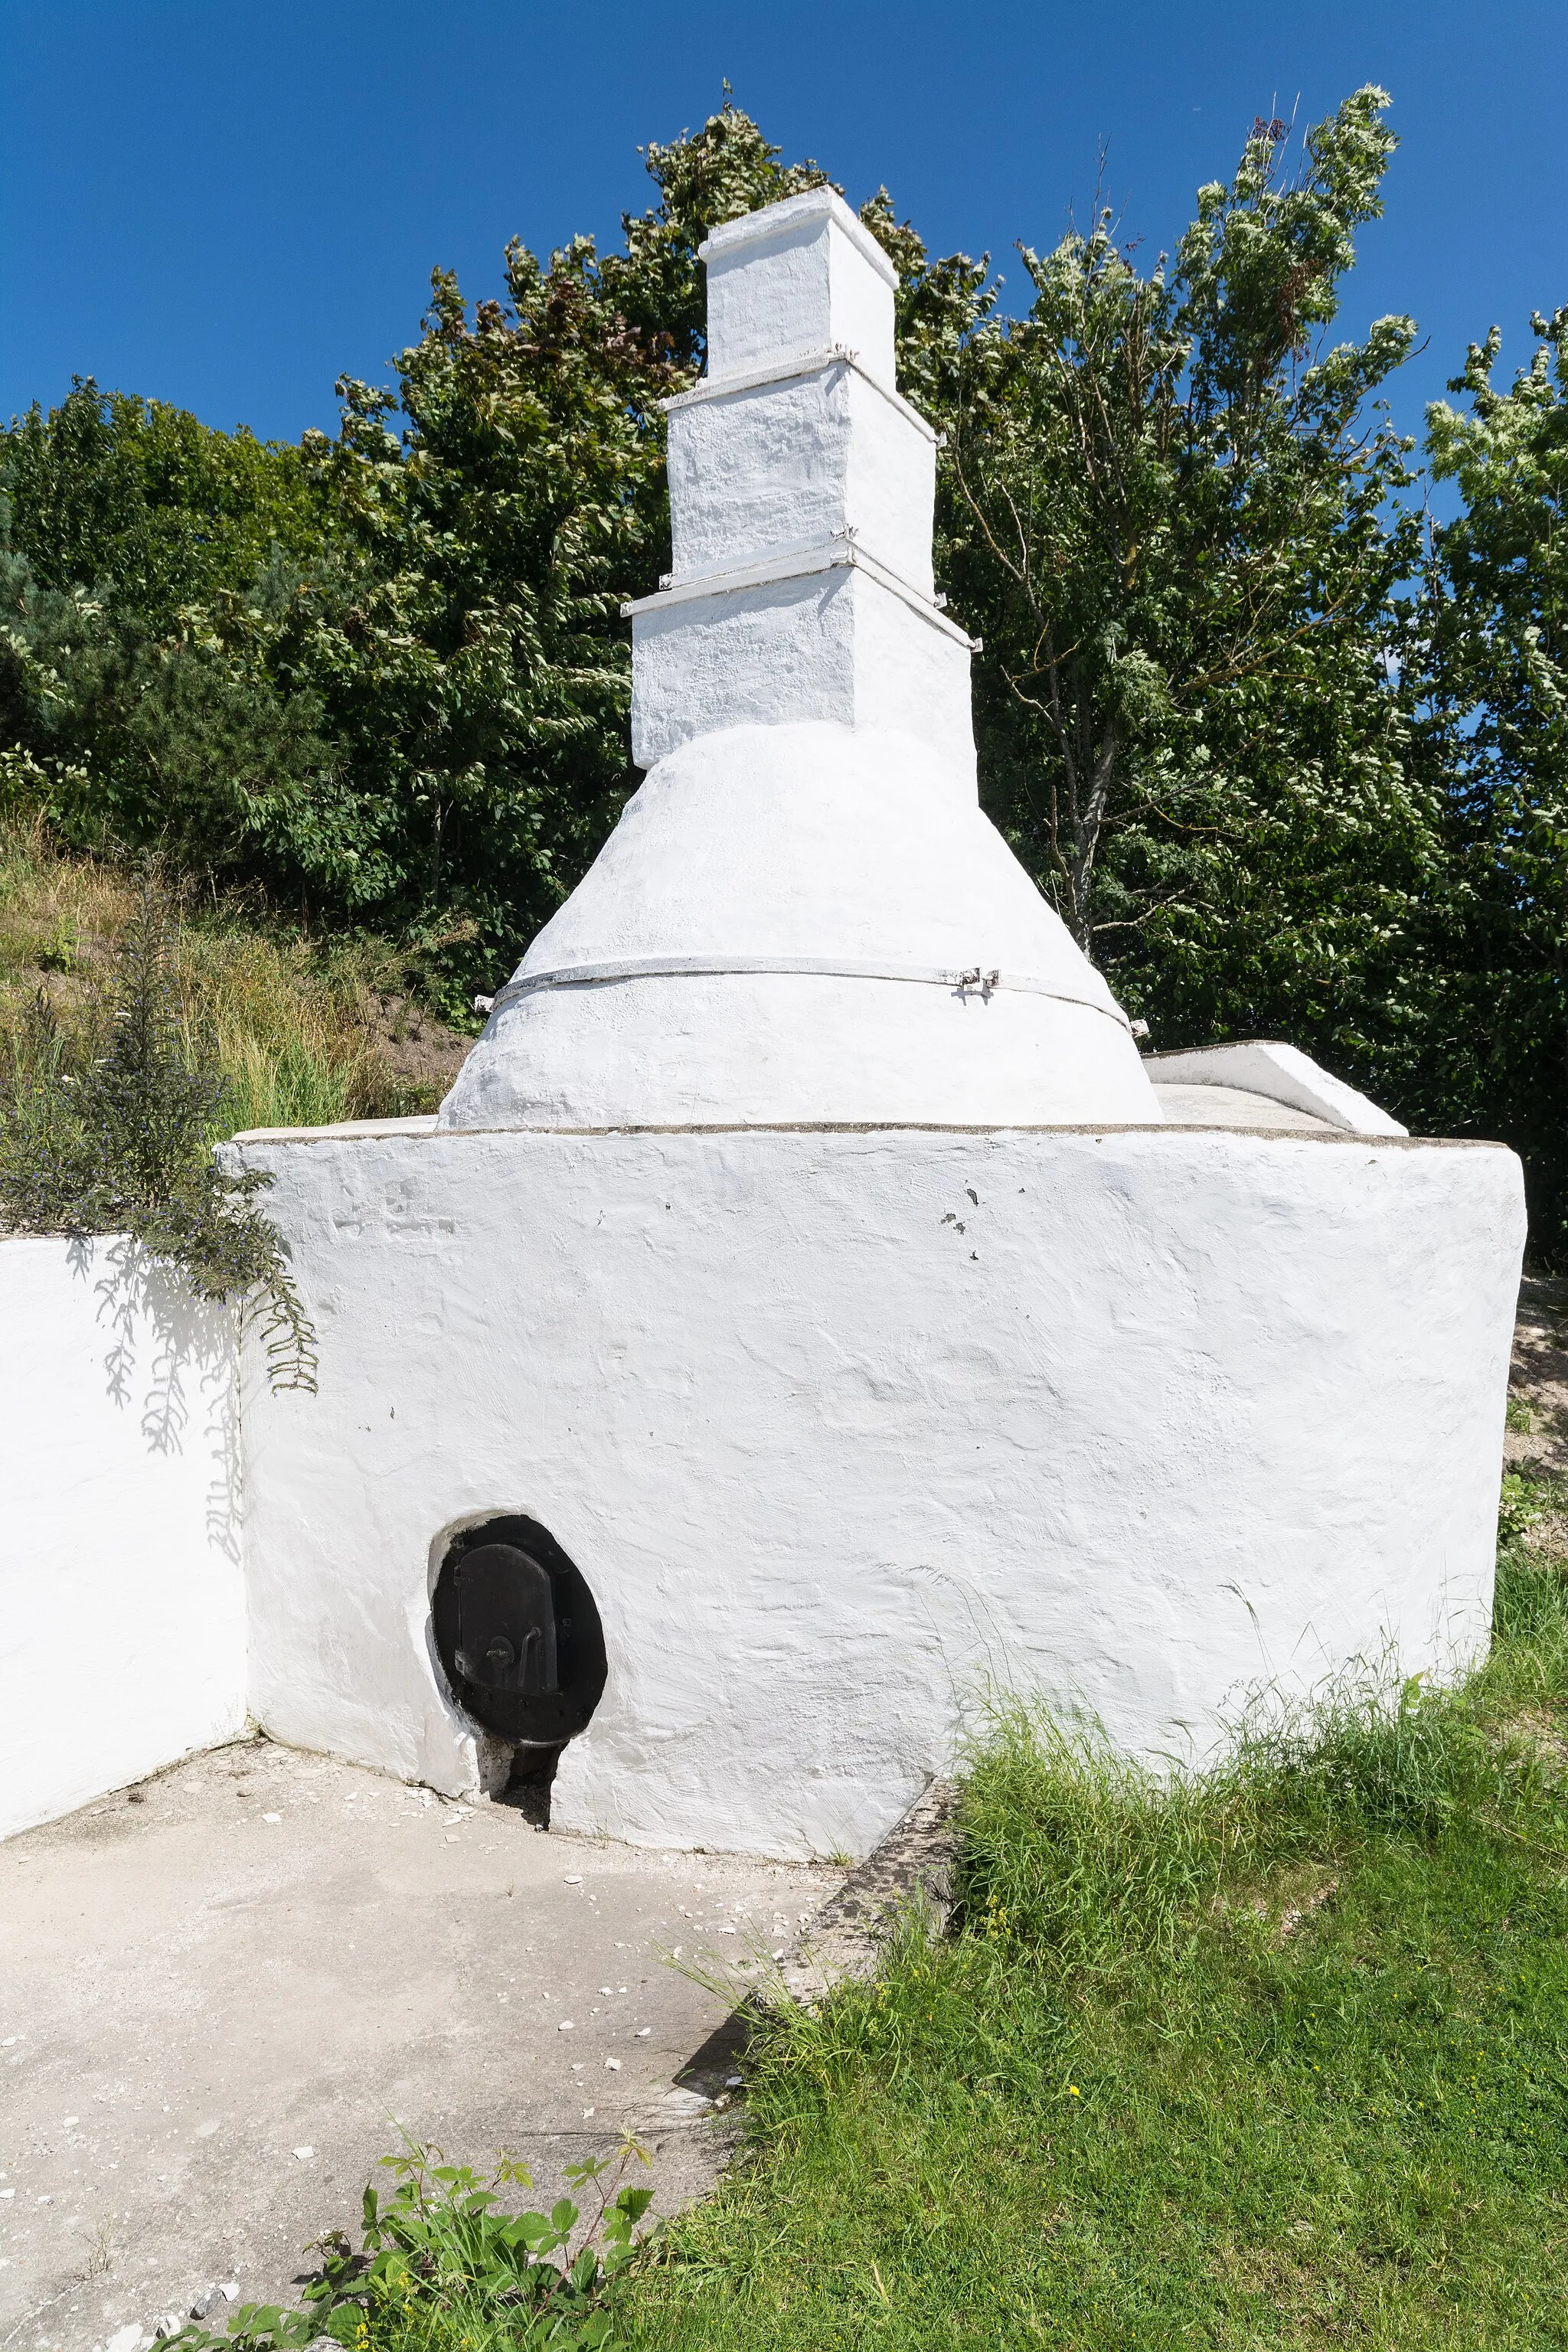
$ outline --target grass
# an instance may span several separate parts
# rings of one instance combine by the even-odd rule
[[[308,1126],[433,1110],[445,1086],[394,1070],[384,1049],[388,1008],[405,1001],[409,977],[395,951],[375,940],[323,944],[241,903],[201,905],[187,897],[181,905],[175,960],[188,1034],[211,1055],[228,1084],[216,1137],[262,1126]],[[23,1049],[25,1007],[43,987],[67,1032],[94,1018],[95,985],[137,902],[137,881],[121,868],[59,851],[40,824],[22,821],[0,828],[0,1058],[10,1065]]]
[[[1568,2234],[1568,1612],[1563,1568],[1520,1538],[1501,1552],[1497,1644],[1489,1663],[1459,1691],[1346,1687],[1310,1721],[1252,1727],[1221,1769],[1161,1788],[1026,1709],[1003,1710],[966,1778],[963,1931],[943,1946],[910,1936],[877,1983],[764,2026],[748,2062],[749,2154],[713,2200],[680,2221],[623,2307],[619,2341],[690,2352],[871,2352],[871,2347],[1541,2347],[1568,2344],[1562,2273]]]

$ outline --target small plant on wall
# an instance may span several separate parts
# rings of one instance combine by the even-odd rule
[[[244,1322],[258,1328],[272,1389],[316,1390],[315,1335],[289,1271],[278,1231],[256,1205],[255,1195],[273,1180],[257,1171],[235,1174],[216,1158],[211,1142],[224,1102],[225,1081],[197,1046],[189,1045],[174,970],[174,917],[166,894],[150,878],[84,1020],[66,1037],[43,991],[35,998],[13,1045],[12,1066],[0,1086],[0,1226],[14,1233],[82,1237],[129,1234],[152,1255],[177,1265],[204,1299],[237,1302]]]

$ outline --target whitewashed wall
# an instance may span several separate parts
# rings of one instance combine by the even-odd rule
[[[254,1709],[273,1735],[456,1790],[475,1786],[475,1746],[433,1659],[427,1595],[451,1529],[496,1512],[542,1520],[588,1578],[605,1622],[610,1679],[598,1715],[562,1762],[556,1820],[642,1842],[794,1853],[866,1850],[951,1754],[964,1696],[982,1678],[1087,1704],[1124,1747],[1146,1754],[1202,1748],[1248,1686],[1272,1678],[1297,1691],[1392,1643],[1406,1667],[1452,1667],[1486,1644],[1510,1339],[1524,1221],[1518,1160],[1494,1147],[1168,1128],[1163,1129],[311,1134],[241,1143],[246,1164],[264,1170],[322,1347],[320,1397],[247,1395],[245,1420]]]
[[[0,1240],[0,1487],[5,1508],[0,1548],[0,1835],[48,1819],[240,1729],[245,1720],[245,1616],[236,1490],[237,1444],[232,1319],[226,1310],[196,1303],[180,1277],[119,1239],[82,1245],[48,1238]]]

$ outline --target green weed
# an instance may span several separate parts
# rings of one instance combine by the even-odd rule
[[[282,2352],[321,2342],[354,2347],[362,2352],[590,2352],[611,2342],[616,2286],[649,2242],[639,2231],[652,2191],[619,2185],[630,2162],[647,2162],[643,2151],[628,2139],[615,2157],[593,2158],[565,2168],[568,2182],[596,2196],[596,2212],[577,2242],[580,2209],[566,2197],[548,2214],[502,2210],[500,2197],[533,2186],[527,2168],[502,2155],[486,2183],[470,2167],[446,2164],[440,2150],[412,2144],[384,2160],[398,2185],[384,2202],[372,2185],[364,2191],[363,2250],[357,2253],[340,2231],[321,2242],[322,2268],[296,2311],[248,2304],[236,2312],[221,2335],[194,2324],[168,2341],[188,2352]]]
[[[63,1033],[49,998],[40,990],[18,1030],[8,1084],[0,1083],[0,1228],[27,1234],[128,1235],[153,1258],[177,1265],[199,1297],[238,1303],[243,1323],[255,1323],[272,1386],[315,1391],[315,1336],[286,1263],[280,1236],[255,1202],[270,1178],[226,1167],[211,1147],[225,1084],[210,1060],[184,1033],[174,969],[174,930],[165,903],[149,884],[72,1035]]]

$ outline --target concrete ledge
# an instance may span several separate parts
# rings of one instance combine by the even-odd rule
[[[845,1981],[867,1981],[875,1977],[889,1936],[912,1905],[920,1906],[934,1934],[945,1934],[953,1906],[953,1875],[959,1850],[956,1783],[940,1779],[932,1783],[826,1904],[779,1965],[779,1985],[789,1999],[811,2006]]]
[[[1156,1087],[1209,1087],[1259,1094],[1359,1136],[1404,1137],[1408,1131],[1376,1104],[1325,1070],[1299,1049],[1279,1041],[1249,1040],[1145,1056],[1145,1066]]]
[[[517,1124],[444,1128],[432,1117],[310,1128],[247,1130],[232,1138],[233,1145],[320,1144],[401,1134],[425,1140],[467,1141],[513,1136],[577,1139],[595,1138],[931,1135],[994,1139],[1014,1136],[1110,1139],[1133,1135],[1167,1136],[1176,1123],[1100,1122],[1089,1124],[967,1124],[900,1120],[691,1123],[566,1126]],[[1249,1128],[1222,1118],[1212,1123],[1215,1131],[1247,1134],[1258,1140],[1298,1143],[1303,1140],[1426,1150],[1511,1152],[1506,1145],[1489,1139],[1412,1137],[1405,1129],[1362,1134],[1321,1121],[1287,1128],[1273,1120]],[[1180,1129],[1189,1134],[1201,1123],[1183,1119]]]

